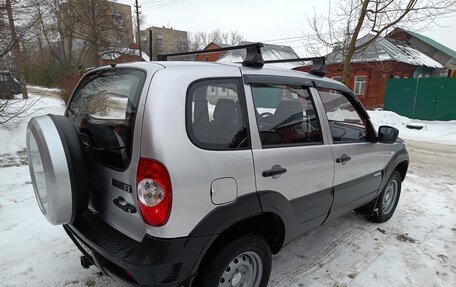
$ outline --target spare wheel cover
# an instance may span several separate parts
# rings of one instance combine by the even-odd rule
[[[84,187],[87,183],[86,169],[83,162],[83,153],[80,141],[75,128],[71,123],[68,118],[61,116],[47,115],[33,118],[29,122],[27,129],[27,141],[28,159],[29,167],[36,198],[39,206],[42,212],[50,223],[56,225],[72,223],[78,214],[88,206],[88,189]]]

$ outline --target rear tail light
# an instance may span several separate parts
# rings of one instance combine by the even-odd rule
[[[140,158],[137,176],[137,193],[140,210],[144,221],[148,224],[156,227],[165,225],[169,218],[172,204],[172,188],[169,174],[165,166],[161,163],[155,160],[146,158]]]

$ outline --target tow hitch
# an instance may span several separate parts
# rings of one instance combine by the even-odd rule
[[[85,269],[89,269],[93,264],[86,256],[81,256],[80,259],[81,266]]]

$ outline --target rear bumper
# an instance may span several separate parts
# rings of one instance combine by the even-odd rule
[[[156,238],[146,235],[142,242],[135,241],[124,235],[108,225],[91,212],[87,211],[72,224],[63,227],[73,241],[83,254],[103,272],[110,276],[115,277],[133,286],[189,286],[200,260],[204,249],[210,240],[211,236],[206,236],[190,238],[162,239]]]

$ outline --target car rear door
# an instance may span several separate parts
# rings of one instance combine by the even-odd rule
[[[309,86],[311,83],[304,79],[267,76],[249,76],[244,79],[247,84],[245,86],[252,142],[252,149],[254,160],[256,185],[264,210],[277,209],[283,213],[288,225],[287,230],[297,235],[321,224],[326,218],[332,202],[332,195],[331,190],[334,172],[334,164],[332,154],[318,117],[321,112],[317,107]]]
[[[330,138],[332,142],[330,147],[334,157],[335,166],[334,185],[334,201],[329,218],[333,218],[371,201],[375,196],[381,182],[385,156],[382,145],[369,139],[375,137],[375,132],[365,112],[360,104],[351,95],[337,90],[325,88],[317,88],[325,111],[325,124],[329,126]]]

